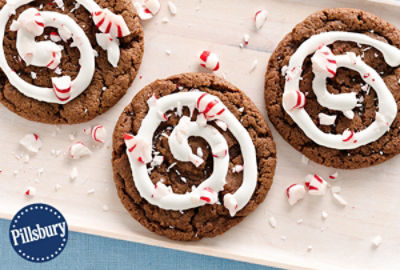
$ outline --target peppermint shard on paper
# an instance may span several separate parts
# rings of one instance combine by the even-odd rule
[[[381,163],[400,153],[400,148],[396,143],[400,138],[397,128],[398,108],[400,96],[396,95],[398,88],[397,70],[400,66],[400,31],[388,22],[372,14],[358,9],[333,8],[316,12],[295,26],[293,30],[285,36],[269,59],[268,68],[265,77],[265,100],[269,119],[286,141],[312,161],[330,167],[346,169],[353,169],[371,166]],[[343,24],[330,24],[333,20]],[[318,17],[318,24],[314,19]],[[392,82],[386,78],[393,78]]]
[[[105,7],[94,0],[76,0],[76,5],[61,0],[51,1],[45,7],[38,5],[32,0],[8,0],[0,3],[0,32],[4,33],[0,48],[0,68],[6,76],[7,86],[1,89],[0,100],[7,108],[30,120],[55,124],[70,124],[88,121],[112,107],[125,93],[133,80],[139,67],[143,51],[143,35],[140,23],[129,18],[135,18],[137,14],[131,2],[127,0],[110,3]],[[102,87],[112,88],[112,95],[103,94]],[[120,5],[124,7],[123,13],[119,14],[121,9]],[[9,88],[10,94],[3,94]],[[74,8],[77,4],[80,8]],[[30,80],[25,79],[28,75]]]
[[[151,83],[139,92],[120,117],[113,134],[113,162],[114,178],[121,201],[133,217],[149,230],[176,240],[196,240],[206,237],[212,237],[224,232],[244,218],[263,201],[271,185],[276,163],[275,145],[272,139],[270,131],[262,115],[251,101],[238,89],[223,79],[208,73],[185,73]],[[256,127],[250,123],[258,123]],[[227,136],[232,139],[227,141]]]

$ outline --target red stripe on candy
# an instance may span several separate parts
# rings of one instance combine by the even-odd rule
[[[349,131],[351,132],[349,136],[341,141],[345,142],[350,141],[354,134],[354,132],[353,131]]]
[[[103,17],[96,25],[97,29],[98,28],[104,23],[105,19],[105,17]]]
[[[203,51],[201,55],[200,54],[200,59],[205,62],[206,62],[208,57],[210,54],[210,52],[208,51]]]
[[[40,22],[39,22],[35,20],[34,22],[38,25],[42,27],[44,27],[44,23]]]
[[[328,68],[327,67],[327,71],[333,75],[334,77],[336,74],[336,72]]]
[[[137,145],[136,144],[127,150],[129,151],[130,152],[131,152],[135,149]]]
[[[214,101],[209,102],[206,107],[204,111],[202,112],[206,115],[218,102],[217,100],[212,100]]]
[[[221,109],[217,114],[217,115],[221,115],[225,110],[225,108]]]
[[[207,201],[205,202],[210,203],[211,201],[211,199],[207,197],[203,196],[202,197],[201,195],[200,200]]]
[[[291,188],[297,184],[293,184],[291,185],[286,189],[286,193],[288,198],[290,197],[289,192],[290,188]]]
[[[200,103],[201,99],[207,95],[207,93],[204,93],[198,98],[197,103],[197,108],[199,108]]]
[[[314,178],[321,183],[323,183],[323,179],[321,178],[316,174],[314,174]]]
[[[120,38],[123,36],[122,31],[120,25],[117,25],[117,34],[118,32],[117,37]]]
[[[135,137],[129,134],[125,133],[124,135],[124,139],[127,140],[133,139]]]
[[[109,33],[112,25],[112,22],[109,22],[109,24],[107,26],[105,33]]]
[[[336,60],[328,59],[326,60],[330,63],[336,64]]]

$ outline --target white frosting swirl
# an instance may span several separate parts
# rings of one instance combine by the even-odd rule
[[[29,8],[22,12],[17,21],[13,21],[9,30],[17,31],[16,47],[19,55],[26,64],[54,69],[58,66],[61,60],[61,52],[63,47],[50,40],[37,42],[35,40],[36,37],[42,35],[45,27],[53,27],[57,29],[62,40],[67,42],[71,37],[73,41],[71,46],[76,46],[80,52],[80,57],[79,61],[81,68],[75,79],[71,80],[70,76],[52,77],[53,88],[39,87],[29,83],[20,78],[9,66],[4,53],[3,42],[0,42],[0,67],[7,76],[11,84],[26,96],[42,101],[52,103],[64,104],[72,100],[82,93],[90,84],[95,70],[95,54],[88,38],[80,26],[70,17],[60,13],[48,11],[40,11],[34,8]],[[121,16],[112,13],[106,9],[101,9],[93,0],[77,0],[78,3],[83,5],[88,11],[95,15],[93,18],[94,22],[103,33],[98,35],[104,35],[108,41],[107,45],[102,41],[100,45],[103,49],[107,50],[110,63],[115,67],[119,60],[119,43],[117,38],[119,38],[129,34],[129,30],[126,25]],[[34,0],[8,0],[0,12],[0,40],[4,40],[4,35],[7,22],[10,16],[16,13],[16,9],[33,1]],[[103,38],[97,40],[105,40]]]
[[[319,145],[337,149],[353,149],[377,140],[386,133],[397,115],[397,105],[393,96],[378,73],[353,53],[347,53],[343,55],[334,55],[327,46],[337,41],[350,41],[369,45],[377,49],[382,53],[385,60],[392,67],[400,65],[400,50],[393,46],[360,33],[342,32],[326,32],[311,37],[300,45],[296,52],[291,56],[287,70],[283,99],[283,106],[285,110],[309,138]],[[313,83],[313,89],[319,103],[332,110],[342,111],[345,116],[351,119],[354,115],[353,110],[357,103],[356,93],[330,94],[326,87],[326,79],[335,77],[337,68],[342,67],[352,69],[360,73],[362,79],[368,84],[375,89],[379,102],[375,120],[364,130],[357,132],[348,129],[342,134],[329,134],[322,131],[316,126],[304,108],[305,97],[299,90],[299,84],[301,77],[302,65],[306,57],[315,52],[312,58],[314,78]]]
[[[224,189],[229,165],[229,154],[227,142],[222,134],[215,128],[207,123],[211,121],[223,121],[239,143],[244,162],[243,167],[243,182],[239,189],[233,194],[225,194],[224,199],[224,205],[233,216],[247,204],[256,188],[257,178],[257,167],[256,152],[251,138],[247,131],[238,120],[224,105],[217,97],[198,91],[171,94],[158,99],[154,97],[148,100],[149,108],[148,113],[142,122],[137,136],[125,134],[124,138],[135,185],[141,196],[150,203],[164,209],[171,210],[184,210],[201,206],[207,203],[218,203],[217,194]],[[152,141],[154,133],[161,122],[167,120],[166,111],[177,109],[177,115],[181,115],[182,107],[197,108],[199,113],[196,121],[191,121],[189,117],[183,116],[170,135],[168,141],[172,153],[175,159],[184,162],[191,162],[198,167],[203,161],[199,156],[193,153],[187,139],[192,136],[203,137],[210,145],[213,157],[213,169],[212,175],[196,187],[192,187],[191,193],[181,194],[176,194],[172,192],[171,188],[164,185],[161,180],[154,186],[149,176],[146,164],[152,162]]]

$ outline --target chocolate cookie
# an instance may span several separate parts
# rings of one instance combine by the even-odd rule
[[[279,44],[270,58],[265,79],[265,100],[269,119],[287,142],[310,159],[325,166],[349,169],[361,168],[381,163],[400,153],[400,120],[397,109],[400,105],[400,71],[398,58],[400,45],[400,31],[386,21],[370,13],[356,9],[338,8],[323,10],[313,14],[297,25]],[[295,63],[300,57],[305,57],[298,67]],[[297,52],[296,59],[292,56]],[[332,102],[332,98],[339,98]],[[316,87],[313,88],[313,79]],[[334,31],[347,33],[334,33]],[[303,45],[302,50],[298,49]]]
[[[163,80],[157,80],[141,90],[123,112],[116,125],[113,136],[113,149],[112,162],[115,182],[118,194],[124,206],[134,218],[149,230],[175,240],[198,240],[204,237],[213,237],[223,233],[241,221],[264,200],[271,186],[276,164],[276,150],[270,131],[262,115],[250,99],[234,86],[219,77],[205,73],[186,73],[173,76]],[[250,187],[254,179],[254,188],[248,195],[248,202],[243,202],[236,191]],[[213,180],[222,184],[220,191],[217,184],[205,184],[215,174],[226,174],[225,178],[217,177]],[[132,175],[132,166],[135,174],[142,176],[134,179]],[[197,206],[179,209],[184,204]],[[194,102],[194,106],[186,106],[184,102]],[[152,135],[143,135],[150,130],[155,130]],[[250,141],[246,144],[242,144],[245,139]],[[254,167],[254,175],[250,174]],[[180,200],[178,207],[175,203]]]
[[[90,54],[90,50],[80,54],[79,46],[81,41],[74,41],[74,33],[69,33],[70,37],[65,38],[56,27],[45,25],[43,34],[36,36],[36,42],[48,40],[53,41],[58,45],[63,46],[60,63],[56,69],[53,61],[48,63],[47,67],[33,64],[27,66],[27,61],[20,56],[17,49],[17,34],[16,29],[21,28],[21,24],[12,25],[13,20],[18,20],[21,14],[29,8],[36,8],[40,17],[45,17],[44,12],[53,11],[59,14],[66,14],[78,24],[85,34],[94,50],[94,73],[88,86],[75,98],[63,104],[42,101],[25,95],[11,84],[9,79],[3,71],[0,72],[0,102],[10,110],[27,119],[40,122],[55,124],[72,124],[88,121],[105,112],[115,104],[125,94],[136,75],[142,59],[143,51],[143,30],[131,1],[126,0],[110,1],[97,0],[92,4],[87,1],[83,1],[84,5],[72,0],[56,1],[38,0],[18,8],[15,15],[11,15],[7,23],[3,43],[6,60],[9,67],[24,81],[35,86],[53,88],[57,96],[61,101],[68,97],[68,80],[56,82],[67,87],[58,92],[52,77],[70,76],[71,81],[78,76],[80,69],[90,66],[87,62],[80,63],[80,57],[86,57],[85,54]],[[114,48],[110,51],[112,55],[110,59],[118,61],[114,67],[108,56],[108,51],[102,48],[96,38],[99,33],[105,33],[102,46],[119,46],[119,57],[118,50]],[[0,0],[0,7],[3,8],[6,4],[6,0]],[[43,27],[43,19],[39,18],[38,25]],[[95,9],[91,13],[87,6]],[[70,83],[69,87],[77,85]],[[83,74],[83,78],[90,75]],[[10,32],[10,27],[15,30]],[[53,68],[47,68],[53,64]],[[128,29],[124,28],[125,24]],[[113,41],[117,40],[114,45]]]

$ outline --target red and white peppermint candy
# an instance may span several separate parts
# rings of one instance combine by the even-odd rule
[[[61,101],[65,101],[69,99],[71,95],[71,87],[72,89],[71,77],[69,76],[63,76],[61,77],[54,77],[52,78],[53,90],[57,98]]]
[[[236,165],[232,168],[232,172],[235,173],[241,173],[239,172],[243,171],[244,167],[243,165],[238,164]]]
[[[104,143],[107,135],[107,132],[104,126],[102,125],[97,125],[92,128],[91,133],[92,138],[95,142]]]
[[[292,206],[305,197],[306,191],[304,187],[304,185],[297,184],[293,184],[286,188],[286,193],[288,200],[289,204]]]
[[[125,133],[124,136],[125,144],[126,142],[128,152],[132,153],[134,158],[139,162],[143,164],[146,164],[152,161],[151,149],[151,145],[144,139],[140,137]]]
[[[17,31],[22,28],[35,36],[39,36],[43,34],[44,28],[44,20],[40,13],[34,8],[29,8],[20,15],[17,22],[14,20],[11,25],[10,28],[11,31]]]
[[[330,175],[329,174],[329,179],[335,180],[338,176],[339,175],[338,172],[336,172],[334,173]]]
[[[29,133],[31,134],[27,134],[18,142],[29,151],[35,153],[36,153],[41,149],[42,145],[42,143],[38,135],[34,133]]]
[[[48,51],[47,49],[48,59],[49,57],[48,63],[46,66],[50,69],[56,69],[60,63],[61,62],[61,58],[62,54],[61,53],[61,49],[59,50],[51,50],[50,47]],[[29,61],[28,59],[28,61],[27,64]],[[27,58],[26,56],[25,58]]]
[[[140,19],[145,20],[151,19],[152,18],[159,12],[161,5],[159,1],[160,0],[141,0],[143,1],[138,1],[134,3],[134,5],[137,11],[140,18]]]
[[[323,178],[316,174],[312,175],[311,174],[306,176],[306,180],[305,185],[308,189],[308,193],[311,195],[321,196],[325,194],[326,193],[327,183]]]
[[[224,105],[218,100],[214,97],[206,93],[203,93],[197,100],[196,107],[200,114],[204,114],[205,118],[209,120],[210,119],[214,118],[216,116],[220,115],[225,112],[226,109]]]
[[[110,34],[113,38],[120,38],[129,35],[130,33],[129,29],[121,15],[117,15],[113,13],[107,9],[102,9],[92,13],[92,18],[97,28],[102,32],[106,34]]]
[[[208,187],[207,187],[200,191],[200,199],[208,204],[213,204],[217,202],[218,200],[218,193],[213,190],[212,188]]]
[[[290,91],[283,94],[283,105],[285,109],[285,110],[289,110],[300,109],[304,108],[304,107],[306,103],[306,98],[304,94],[300,91],[296,90],[297,91]]]
[[[85,156],[91,155],[92,152],[90,150],[83,142],[76,142],[69,147],[69,156],[73,159],[78,159]]]
[[[262,28],[267,18],[268,12],[264,10],[259,10],[255,13],[254,20],[256,29],[258,30]]]
[[[96,36],[96,40],[98,44],[102,49],[107,51],[107,56],[108,60],[111,64],[113,67],[117,67],[120,57],[119,41],[117,38],[113,38],[110,34],[101,33],[97,33]]]
[[[213,150],[212,155],[213,157],[218,158],[223,158],[227,155],[228,151],[225,147],[224,145],[220,144],[221,145],[217,145],[217,147]]]
[[[172,193],[172,191],[171,187],[168,187],[160,181],[159,181],[155,184],[153,194],[152,193],[152,198],[158,199],[163,197],[171,193]]]
[[[37,192],[36,193],[36,188],[32,187],[33,186],[28,186],[25,191],[26,192],[24,192],[26,196],[31,197],[35,196]]]
[[[205,161],[200,157],[191,153],[189,157],[190,162],[191,162],[197,167],[198,167]]]
[[[345,142],[352,142],[356,143],[357,141],[358,140],[354,139],[354,131],[347,129],[342,133],[342,141]]]
[[[202,51],[199,57],[201,62],[200,63],[201,66],[213,71],[217,71],[218,70],[220,66],[219,59],[217,55],[209,51]]]
[[[61,41],[61,38],[57,32],[51,32],[50,34],[50,38],[53,42],[57,42]]]
[[[313,66],[313,71],[321,72],[321,73],[326,75],[327,77],[332,78],[336,75],[337,65],[335,58],[335,56],[330,49],[326,46],[322,46],[321,48],[317,50],[311,59]]]
[[[228,209],[231,216],[231,217],[235,216],[237,211],[238,207],[237,201],[232,194],[229,193],[224,196],[224,207]]]

